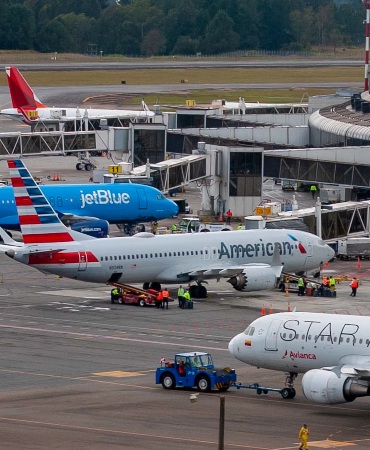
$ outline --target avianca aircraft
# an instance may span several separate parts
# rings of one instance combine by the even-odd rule
[[[5,67],[13,108],[4,109],[0,111],[1,114],[14,120],[20,121],[31,125],[39,120],[43,122],[50,120],[54,121],[59,118],[80,119],[124,118],[149,117],[154,116],[154,112],[150,111],[147,105],[142,101],[143,110],[116,110],[94,109],[86,109],[81,111],[79,108],[48,107],[41,102],[16,67]]]
[[[70,230],[63,225],[38,186],[33,179],[21,160],[8,160],[24,244],[17,243],[1,232],[5,245],[0,245],[0,251],[18,261],[43,271],[74,279],[100,283],[114,282],[131,283],[152,282],[152,288],[160,283],[180,283],[194,280],[200,282],[207,278],[216,278],[227,277],[236,290],[245,291],[272,288],[284,265],[284,271],[303,271],[315,268],[332,258],[334,252],[318,237],[305,232],[288,230],[260,230],[199,233],[180,235],[155,235],[144,232],[131,237],[94,239],[75,231]]]
[[[298,373],[304,373],[302,384],[303,391],[306,398],[318,403],[329,404],[336,404],[350,402],[356,398],[370,395],[370,317],[358,316],[301,312],[287,312],[260,317],[249,325],[244,332],[234,337],[229,344],[229,350],[232,355],[245,363],[262,368],[289,372],[288,388],[284,389],[286,393],[285,398],[293,398],[295,394],[293,383]]]
[[[114,224],[124,225],[126,232],[130,232],[137,222],[148,222],[172,217],[178,213],[178,206],[173,201],[166,199],[160,191],[150,186],[135,184],[123,183],[91,184],[83,184],[44,185],[40,186],[41,191],[60,218],[62,222],[76,230],[99,237],[101,233],[106,236],[108,232],[109,223]],[[0,191],[0,227],[9,230],[20,230],[20,225],[14,195],[14,189],[9,186],[1,186]]]

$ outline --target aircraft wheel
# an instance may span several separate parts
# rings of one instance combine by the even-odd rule
[[[143,282],[143,289],[145,290],[149,289],[150,283],[149,282],[145,282],[144,284]]]
[[[83,165],[81,163],[77,163],[76,165],[76,169],[80,171],[81,170],[83,169]]]
[[[173,375],[169,373],[164,373],[161,380],[161,383],[164,389],[174,389],[176,385],[175,383],[175,379]]]
[[[145,299],[141,298],[139,301],[139,305],[140,307],[144,307],[146,306]]]
[[[196,382],[197,386],[197,390],[200,392],[209,392],[211,388],[209,378],[206,376],[200,376]]]
[[[283,388],[280,393],[283,399],[289,399],[294,398],[294,397],[296,393],[294,388]]]
[[[86,164],[85,165],[85,170],[87,171],[91,171],[92,169],[92,164],[88,163]]]
[[[201,285],[199,287],[199,298],[207,298],[207,290],[205,286]]]
[[[223,386],[218,389],[220,393],[221,392],[225,392],[229,389],[230,385],[229,383],[224,383],[224,386]]]

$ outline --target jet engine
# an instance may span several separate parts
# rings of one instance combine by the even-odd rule
[[[276,284],[276,273],[272,270],[270,266],[263,265],[259,266],[256,266],[245,268],[243,272],[230,278],[228,281],[233,287],[235,289],[242,292],[255,291],[269,289],[273,289]]]
[[[337,375],[334,371],[319,369],[313,369],[304,374],[302,381],[302,386],[303,392],[306,398],[317,403],[330,404],[338,404],[347,402],[351,402],[358,397],[369,396],[369,387],[367,381],[349,377],[343,374]]]
[[[107,237],[109,228],[109,224],[107,221],[99,219],[93,220],[78,222],[71,224],[71,229],[75,231],[89,235],[96,238],[102,238]]]

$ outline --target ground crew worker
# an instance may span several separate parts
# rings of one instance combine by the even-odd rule
[[[243,230],[243,226],[244,225],[240,224],[237,226],[237,230]]]
[[[317,193],[317,189],[316,184],[315,186],[314,184],[310,186],[310,191],[312,195],[312,199],[316,198],[315,197],[316,191]]]
[[[162,307],[163,296],[162,291],[159,291],[157,295],[157,296],[156,300],[155,305],[158,309]]]
[[[357,293],[357,290],[359,283],[356,277],[354,277],[350,285],[350,286],[352,289],[352,291],[350,295],[351,296],[355,297]]]
[[[174,233],[176,233],[177,229],[176,223],[175,225],[174,223],[171,227],[171,231],[172,235]]]
[[[301,276],[298,280],[298,296],[304,296],[304,281],[302,277]]]
[[[152,231],[154,235],[157,234],[158,229],[158,225],[157,221],[153,221],[155,222],[152,222]]]
[[[111,290],[111,304],[114,304],[116,299],[118,299],[119,293],[118,289],[116,287]]]
[[[181,284],[178,290],[178,304],[179,308],[183,308],[184,301],[184,290]]]
[[[168,310],[169,293],[169,292],[166,287],[162,292],[162,298],[163,296],[162,305],[162,309],[166,309],[165,308]]]
[[[298,438],[300,439],[300,443],[299,450],[308,450],[308,437],[310,433],[310,431],[306,424],[305,425],[304,423],[299,432]]]
[[[188,307],[188,302],[192,301],[191,300],[190,294],[188,289],[187,288],[183,296],[184,300],[182,308],[183,310],[187,305]]]
[[[333,276],[330,276],[329,281],[329,287],[331,292],[334,292],[335,290],[336,282]]]
[[[228,209],[228,211],[226,213],[226,222],[229,226],[230,224],[232,216],[232,213],[230,209]]]

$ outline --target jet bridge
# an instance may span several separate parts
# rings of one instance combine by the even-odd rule
[[[153,164],[148,163],[145,165],[139,166],[133,169],[130,173],[136,176],[141,176],[146,175],[152,179],[152,185],[165,193],[177,188],[185,186],[192,182],[208,177],[211,175],[209,160],[209,155],[205,154],[195,154],[176,159],[171,159]]]

